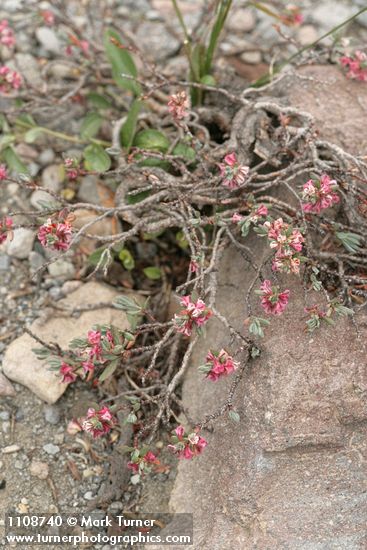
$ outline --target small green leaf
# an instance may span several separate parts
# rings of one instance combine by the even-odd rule
[[[98,132],[102,124],[103,118],[99,113],[91,111],[86,116],[81,124],[80,135],[82,139],[88,140],[94,137]]]
[[[137,70],[132,57],[127,50],[118,46],[118,45],[122,45],[122,41],[118,33],[111,29],[108,29],[104,35],[104,46],[107,57],[112,67],[112,72],[113,78],[118,86],[133,93],[137,96],[141,94],[141,86],[134,80],[121,76],[123,74],[127,74],[133,77],[137,77]]]
[[[148,129],[142,130],[135,136],[135,138],[133,142],[134,146],[144,150],[151,150],[160,152],[164,153],[168,150],[170,143],[166,135],[159,131],[154,129]]]
[[[161,270],[160,268],[153,266],[149,266],[151,267],[144,268],[144,270],[143,271],[147,278],[151,279],[152,280],[158,280],[160,279],[162,275]]]
[[[142,102],[136,99],[132,104],[129,111],[127,118],[121,129],[120,137],[121,145],[126,148],[128,153],[132,145],[135,135],[138,117],[142,106]]]
[[[6,148],[10,145],[14,143],[16,138],[15,135],[11,134],[5,134],[7,135],[2,135],[0,138],[0,151]]]
[[[137,421],[137,417],[132,411],[126,418],[126,423],[135,423]]]
[[[114,359],[116,360],[111,361],[109,365],[104,369],[102,373],[99,377],[99,381],[102,382],[108,378],[114,373],[117,368],[119,364],[119,360],[118,359]]]
[[[241,422],[240,421],[240,416],[236,411],[232,410],[229,411],[229,416],[231,420],[237,423]]]
[[[25,142],[31,144],[29,143],[34,143],[41,134],[42,136],[43,130],[43,129],[39,127],[35,127],[27,131],[24,137]]]
[[[132,255],[128,249],[125,248],[120,251],[118,256],[121,261],[121,262],[125,269],[130,270],[134,269],[135,265],[135,263],[134,259]]]
[[[103,246],[98,248],[91,253],[88,258],[88,263],[92,265],[93,266],[97,266],[100,259],[104,250],[105,250],[105,247]]]
[[[102,147],[94,143],[89,145],[84,149],[83,154],[85,161],[85,166],[87,170],[99,172],[104,172],[110,169],[111,164],[111,160],[109,156]]]
[[[173,150],[173,155],[181,156],[182,157],[186,160],[191,162],[195,161],[196,157],[196,153],[194,149],[188,145],[181,142],[179,142],[175,147]]]
[[[15,152],[12,147],[8,147],[2,151],[2,157],[10,170],[19,173],[29,174],[28,168],[26,166]]]
[[[208,74],[201,77],[200,82],[205,85],[210,86],[214,86],[216,85],[216,81],[214,77],[211,75]]]
[[[90,92],[92,93],[87,94],[87,100],[91,102],[93,106],[99,109],[107,109],[112,108],[112,104],[110,100],[105,96],[94,92]]]

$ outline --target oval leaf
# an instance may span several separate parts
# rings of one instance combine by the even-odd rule
[[[152,280],[156,280],[160,279],[162,275],[161,272],[160,268],[153,266],[152,266],[144,269],[143,271],[147,278],[151,279]]]
[[[95,112],[89,112],[84,119],[81,126],[80,133],[81,137],[86,140],[90,139],[95,136],[98,132],[101,126],[103,119],[101,115]]]
[[[137,77],[137,70],[132,57],[128,51],[122,47],[122,41],[118,33],[111,29],[109,29],[105,32],[104,39],[104,46],[107,57],[112,67],[112,72],[113,78],[117,85],[123,89],[126,89],[138,96],[141,92],[141,87],[135,80],[131,80],[120,75],[127,74],[133,77]]]
[[[111,164],[111,160],[109,156],[102,147],[96,144],[90,144],[84,149],[83,154],[85,161],[85,166],[87,170],[99,172],[104,172],[110,169]]]

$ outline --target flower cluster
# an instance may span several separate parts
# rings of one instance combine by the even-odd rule
[[[72,235],[72,228],[70,223],[66,220],[61,219],[54,221],[50,218],[39,228],[38,234],[38,238],[42,245],[46,248],[51,248],[55,250],[62,251],[67,250],[70,246]]]
[[[188,97],[185,91],[181,91],[176,94],[172,94],[169,99],[168,104],[168,109],[171,114],[175,120],[181,120],[188,115],[187,109],[189,108],[189,102]]]
[[[127,465],[128,469],[132,470],[136,474],[143,475],[150,472],[152,464],[159,464],[159,461],[154,453],[145,449],[140,450],[138,449],[134,449],[131,454],[131,459]]]
[[[7,238],[9,233],[11,236],[12,225],[13,227],[13,220],[9,217],[4,218],[6,219],[0,220],[0,244],[2,244]]]
[[[85,57],[89,57],[89,51],[90,45],[88,41],[86,40],[81,40],[77,38],[77,37],[73,35],[69,35],[70,44],[68,44],[65,50],[66,55],[71,57],[74,53],[74,48],[75,46],[76,50],[82,52],[82,53]]]
[[[285,310],[288,304],[290,291],[288,289],[281,292],[279,291],[279,287],[272,285],[270,280],[265,280],[260,286],[260,290],[255,292],[263,297],[261,299],[261,304],[266,313],[270,314],[279,315]]]
[[[65,158],[64,160],[64,164],[66,172],[66,176],[67,176],[69,180],[75,180],[80,176],[86,175],[86,171],[82,168],[81,169],[80,163],[77,159],[73,158]]]
[[[284,11],[280,17],[280,18],[282,22],[283,23],[288,26],[297,26],[301,25],[304,21],[304,17],[302,13],[301,14],[300,9],[298,6],[292,5],[287,5]]]
[[[53,26],[55,22],[55,16],[53,12],[49,10],[43,10],[39,13],[42,18],[45,24],[46,24],[49,26]]]
[[[367,54],[359,50],[358,50],[351,56],[344,56],[340,58],[340,62],[342,66],[348,69],[346,76],[351,79],[367,82]]]
[[[178,314],[175,314],[173,321],[175,327],[177,331],[187,336],[191,336],[194,327],[198,330],[203,326],[212,315],[212,311],[207,307],[203,300],[199,299],[196,302],[192,300],[192,296],[184,296],[180,299],[180,303],[185,309]]]
[[[120,331],[114,327],[98,326],[93,330],[88,331],[87,338],[77,338],[70,343],[70,348],[77,350],[69,353],[68,358],[59,363],[59,373],[64,383],[71,383],[75,381],[78,376],[83,379],[87,376],[92,377],[95,370],[103,368],[104,373],[107,367],[112,364],[117,368],[118,362],[118,358],[125,349],[133,342],[134,338],[130,333]],[[112,369],[110,375],[114,372]]]
[[[114,426],[117,422],[116,418],[108,407],[105,406],[100,409],[96,411],[93,407],[88,409],[86,418],[82,422],[81,426],[84,431],[90,433],[94,437],[92,438],[97,438],[109,433]]]
[[[303,189],[302,200],[307,201],[303,206],[303,211],[319,214],[324,209],[328,208],[334,204],[338,203],[340,199],[338,195],[334,191],[337,185],[335,180],[331,180],[329,176],[324,173],[319,180],[315,180],[311,179],[304,184]]]
[[[13,90],[17,90],[21,87],[22,83],[22,78],[19,73],[10,69],[7,65],[2,65],[0,68],[0,93],[7,94]]]
[[[16,42],[14,33],[12,28],[10,27],[9,26],[9,22],[5,19],[4,19],[0,21],[0,44],[10,47],[14,46]]]
[[[174,430],[175,434],[171,436],[172,443],[168,445],[168,449],[170,449],[178,458],[191,459],[196,456],[202,453],[207,444],[207,441],[203,437],[199,436],[197,428],[195,431],[190,433],[186,433],[184,427],[180,425]]]
[[[228,352],[221,348],[220,352],[215,352],[209,351],[206,357],[206,364],[200,367],[199,366],[199,371],[205,373],[207,378],[215,382],[220,378],[228,375],[235,371],[238,368],[239,364],[238,362],[234,361],[233,357],[228,354]]]
[[[267,220],[263,225],[261,232],[264,231],[268,236],[270,247],[276,250],[275,258],[273,259],[272,266],[273,271],[280,271],[288,273],[290,272],[298,274],[301,260],[300,253],[303,247],[304,237],[298,229],[294,229],[281,218],[271,222]]]
[[[235,189],[241,185],[245,182],[249,174],[249,167],[244,165],[239,164],[236,154],[233,152],[225,156],[222,163],[219,163],[220,174],[223,179],[223,185],[231,189]]]

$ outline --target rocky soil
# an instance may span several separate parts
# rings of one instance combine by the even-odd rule
[[[129,281],[118,273],[110,289],[100,285],[91,291],[79,255],[52,264],[43,273],[36,272],[47,259],[30,229],[18,229],[11,244],[0,247],[0,518],[7,512],[70,512],[74,510],[109,510],[112,514],[129,509],[148,512],[193,510],[197,524],[195,549],[218,548],[320,550],[338,549],[359,550],[367,546],[364,525],[367,511],[365,497],[365,409],[366,403],[365,356],[352,326],[340,325],[337,332],[328,331],[310,340],[291,321],[294,316],[291,310],[266,343],[266,351],[243,382],[238,405],[242,420],[240,426],[221,423],[210,437],[211,448],[200,463],[180,464],[177,480],[173,460],[164,454],[167,471],[156,474],[138,491],[128,483],[124,462],[109,444],[67,432],[68,421],[85,413],[90,402],[96,399],[96,391],[79,383],[66,390],[39,366],[31,352],[31,339],[23,330],[36,321],[40,336],[65,342],[99,319],[110,319],[117,312],[101,308],[72,316],[70,309],[97,302],[105,302],[129,288]],[[101,25],[114,23],[153,60],[181,78],[186,72],[186,62],[180,48],[182,37],[168,0],[113,0],[81,2],[72,0],[62,3],[66,19],[81,28],[90,42],[101,35]],[[313,67],[293,86],[293,81],[282,89],[292,104],[313,112],[323,135],[353,152],[367,142],[367,136],[359,123],[367,108],[361,88],[346,83],[337,70],[314,72]],[[248,7],[246,2],[238,0],[220,46],[216,69],[223,84],[232,80],[239,91],[250,81],[262,75],[268,63],[295,51],[273,28],[269,17]],[[52,7],[50,2],[31,0],[2,0],[0,8],[0,20],[7,17],[16,28],[17,42],[15,62],[36,94],[42,88],[46,73],[58,84],[65,76],[73,80],[73,73],[66,61],[55,62],[64,49],[63,37],[70,30],[66,24],[61,35],[41,23],[34,12]],[[0,216],[12,211],[27,210],[50,197],[46,190],[60,191],[68,187],[61,167],[63,156],[75,154],[75,149],[58,140],[48,141],[43,146],[17,145],[32,174],[40,177],[45,191],[21,190],[16,183],[0,189]],[[303,1],[305,22],[299,29],[285,30],[301,45],[307,44],[363,6],[363,0],[332,2]],[[233,288],[245,294],[247,282],[240,276],[244,269],[240,258],[231,258],[223,265],[221,303],[238,324],[242,315],[232,302]],[[71,132],[77,129],[83,110],[76,104],[38,112],[48,126]],[[197,416],[220,400],[223,387],[205,396],[196,394],[196,369],[191,370],[183,388],[185,401]],[[86,177],[77,190],[78,199],[98,204],[106,190],[92,177]],[[188,26],[195,27],[203,17],[205,1],[184,0],[180,1]],[[344,31],[358,43],[367,41],[367,14]],[[215,326],[208,334],[208,342],[218,338]],[[0,110],[6,110],[8,102],[0,98]],[[3,49],[0,57],[6,62],[10,53]],[[293,522],[295,515],[303,518],[302,524]],[[320,503],[329,503],[323,515]],[[109,546],[95,545],[96,549],[108,550]],[[365,319],[360,318],[361,330],[365,330]],[[165,442],[158,441],[158,452]]]

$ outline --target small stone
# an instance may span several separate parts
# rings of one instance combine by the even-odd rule
[[[98,187],[98,177],[93,175],[89,175],[82,178],[80,184],[78,192],[78,197],[80,201],[100,205],[101,201],[100,195]]]
[[[67,281],[62,285],[61,290],[62,292],[65,296],[72,293],[78,289],[83,283],[81,281],[75,280],[69,280],[71,281]]]
[[[60,258],[48,266],[48,271],[52,278],[63,280],[72,279],[75,275],[75,269],[74,265],[70,262],[66,260]]]
[[[54,405],[46,405],[44,408],[44,414],[46,422],[50,424],[55,425],[59,424],[60,420],[60,412],[58,407]]]
[[[51,203],[55,203],[55,199],[48,193],[45,191],[39,189],[33,192],[30,198],[30,202],[32,206],[37,209],[37,210],[42,211],[46,205],[47,204]]]
[[[46,261],[44,257],[39,252],[35,251],[31,251],[28,257],[30,268],[31,273],[32,273],[38,270],[45,262]]]
[[[15,460],[17,461],[14,461],[14,468],[19,470],[23,470],[24,466],[23,462],[19,460]]]
[[[46,453],[54,456],[60,452],[60,447],[51,443],[50,443],[43,445],[43,449]]]
[[[260,51],[248,51],[250,52],[245,52],[241,54],[241,60],[245,62],[246,63],[253,64],[255,65],[260,63],[262,59],[262,56]]]
[[[65,171],[63,165],[54,164],[46,167],[42,173],[42,185],[46,188],[57,193],[61,190],[62,186],[65,176]]]
[[[60,42],[55,32],[51,29],[47,27],[39,27],[36,31],[36,36],[39,43],[43,46],[46,51],[53,53],[60,53]]]
[[[139,26],[135,36],[137,41],[141,46],[149,55],[152,58],[156,61],[161,61],[176,53],[180,45],[179,41],[169,33],[163,25],[157,25],[157,22],[146,21]]]
[[[89,501],[93,499],[94,497],[93,492],[91,491],[87,491],[84,495],[84,499]]]
[[[10,454],[18,452],[21,448],[19,445],[15,444],[8,446],[2,448],[2,453],[5,454]]]
[[[227,24],[228,29],[235,32],[248,32],[254,29],[256,23],[256,19],[254,11],[250,9],[242,8],[237,9],[233,11],[231,15],[229,16]]]
[[[28,53],[17,53],[15,56],[15,61],[17,68],[22,76],[30,86],[37,88],[41,88],[44,84],[44,81],[41,75],[40,69],[36,59]]]
[[[30,471],[31,475],[40,479],[45,479],[48,477],[49,473],[49,468],[47,463],[35,460],[33,460],[30,466]]]
[[[10,418],[10,413],[7,411],[1,411],[0,414],[0,419],[4,421],[8,421]]]
[[[6,271],[9,269],[11,261],[9,256],[5,254],[1,254],[0,257],[0,271]]]
[[[54,151],[50,148],[46,149],[45,149],[38,155],[38,160],[41,165],[47,165],[51,164],[54,160],[55,159],[55,155]]]
[[[318,36],[318,33],[315,27],[311,25],[303,25],[298,29],[297,34],[297,38],[301,45],[304,46],[312,43],[317,40]]]
[[[80,72],[79,69],[58,61],[53,63],[50,69],[50,74],[57,79],[73,79],[77,80],[80,76]]]
[[[10,256],[15,257],[19,259],[24,259],[28,257],[32,249],[35,236],[34,231],[24,228],[19,228],[14,230],[13,235],[12,241],[9,241],[7,245],[7,252]]]
[[[57,301],[63,298],[64,296],[64,295],[60,287],[51,287],[48,292],[52,300]]]

